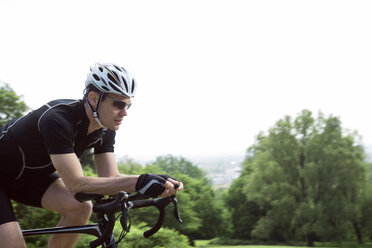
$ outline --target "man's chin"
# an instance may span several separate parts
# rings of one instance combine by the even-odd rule
[[[115,131],[119,130],[120,126],[121,125],[115,125],[113,129],[113,131]]]
[[[115,131],[119,130],[120,126],[116,125],[115,126],[107,127],[109,129],[113,131]]]

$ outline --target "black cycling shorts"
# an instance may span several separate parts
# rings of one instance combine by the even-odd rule
[[[48,188],[55,180],[59,178],[59,176],[56,172],[49,175],[36,177],[22,177],[20,180],[22,181],[13,182],[13,184],[5,185],[0,185],[0,225],[12,221],[17,221],[10,200],[14,200],[21,203],[32,206],[41,208],[41,201],[42,197]]]
[[[6,135],[0,137],[0,224],[2,224],[16,220],[11,202],[10,200],[14,200],[21,203],[37,207],[41,207],[41,201],[42,197],[48,188],[59,176],[55,171],[55,169],[51,166],[44,169],[23,169],[23,163],[22,154],[16,142]]]

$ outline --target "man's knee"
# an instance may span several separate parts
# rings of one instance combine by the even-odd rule
[[[92,211],[92,206],[91,202],[83,202],[81,203],[76,200],[67,189],[62,180],[58,178],[54,183],[50,185],[46,192],[43,196],[42,201],[42,206],[49,210],[56,211],[62,215],[63,217],[68,219],[75,223],[80,224],[86,223],[88,221]]]
[[[92,203],[89,201],[84,202],[80,203],[80,206],[78,206],[79,212],[80,212],[89,217],[91,216],[92,212]]]
[[[85,202],[81,202],[83,203],[77,202],[72,202],[74,203],[68,205],[66,208],[61,211],[61,215],[65,217],[67,217],[76,218],[81,220],[84,222],[88,221],[91,215],[92,211],[92,203],[89,201]]]

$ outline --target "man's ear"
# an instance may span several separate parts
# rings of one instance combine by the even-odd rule
[[[95,108],[97,106],[98,100],[99,97],[97,92],[92,91],[88,93],[88,100],[89,102],[92,106],[93,107]]]

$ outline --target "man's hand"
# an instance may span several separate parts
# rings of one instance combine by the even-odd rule
[[[159,195],[165,197],[177,194],[179,190],[183,190],[183,184],[175,179],[163,174],[153,174],[147,173],[149,174],[143,174],[139,177],[135,187],[137,192],[141,194],[146,195],[150,197],[155,197]]]
[[[173,195],[176,195],[178,192],[179,191],[183,189],[183,183],[174,178],[169,176],[165,174],[155,174],[167,180],[165,183],[165,189],[161,196],[165,197]]]

